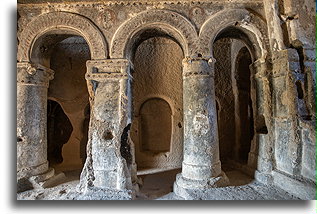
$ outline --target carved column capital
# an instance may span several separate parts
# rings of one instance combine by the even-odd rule
[[[272,64],[267,60],[260,58],[252,63],[249,67],[252,72],[251,71],[251,76],[255,78],[267,78],[272,72]]]
[[[212,57],[187,57],[182,60],[183,67],[183,77],[185,78],[190,76],[194,77],[195,76],[205,76],[214,77],[214,63],[217,61]]]
[[[127,79],[130,75],[130,68],[129,70],[131,63],[126,59],[107,59],[103,60],[91,60],[87,61],[86,66],[87,64],[87,71],[85,76],[86,80],[94,80],[98,82],[105,82],[114,79]]]
[[[17,64],[17,84],[26,85],[39,86],[48,87],[49,83],[49,81],[53,79],[54,77],[54,71],[49,68],[39,65],[32,64],[28,62],[20,62],[18,63]]]

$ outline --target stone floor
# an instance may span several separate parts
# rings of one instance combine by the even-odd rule
[[[216,188],[198,192],[197,191],[189,192],[193,197],[199,200],[296,200],[299,199],[286,192],[275,187],[266,186],[256,182],[250,177],[235,169],[224,168],[224,170],[230,180],[230,184],[228,187]],[[76,191],[76,186],[79,182],[79,177],[80,171],[76,170],[62,173],[58,175],[56,181],[52,184],[50,188],[27,191],[17,194],[17,199],[20,200],[87,200],[87,197],[80,196]],[[173,184],[175,180],[176,174],[180,172],[180,168],[179,170],[174,170],[139,176],[143,183],[136,197],[136,200],[184,200],[177,196],[172,192]],[[110,197],[100,197],[104,199],[109,199],[118,200],[119,198],[114,195]],[[88,198],[91,200],[97,199],[93,195]]]

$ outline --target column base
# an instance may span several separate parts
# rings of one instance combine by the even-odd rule
[[[254,176],[255,180],[263,184],[268,185],[273,185],[273,178],[272,174],[268,173],[261,172],[257,170],[256,169]]]
[[[94,187],[88,187],[83,193],[82,191],[78,197],[76,197],[76,200],[134,200],[136,195],[134,191],[132,190],[121,190],[104,188]]]
[[[47,172],[29,177],[23,177],[17,180],[17,193],[33,189],[39,189],[46,188],[48,185],[49,180],[55,175],[55,171],[53,168],[49,168]]]
[[[199,191],[203,191],[210,188],[221,187],[227,186],[229,184],[229,180],[225,173],[222,171],[220,175],[216,177],[212,177],[208,179],[202,180],[193,180],[183,177],[181,173],[176,175],[176,180],[174,184],[173,190],[176,195],[181,197],[187,200],[193,200],[197,199],[193,193]]]
[[[316,182],[307,179],[296,177],[280,171],[274,170],[272,174],[274,185],[301,199],[302,200],[316,200]]]

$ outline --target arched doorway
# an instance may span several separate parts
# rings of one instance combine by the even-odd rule
[[[135,146],[135,157],[138,169],[139,178],[143,179],[143,184],[140,191],[148,196],[152,194],[162,195],[172,191],[172,186],[176,175],[180,170],[182,161],[183,149],[182,145],[183,137],[183,107],[182,96],[183,92],[182,83],[182,59],[184,58],[182,48],[174,40],[167,36],[155,31],[147,31],[143,33],[145,39],[138,44],[134,49],[133,60],[134,69],[132,74],[133,78],[132,86],[133,102],[133,114],[131,130],[131,138]],[[158,179],[166,181],[158,183]]]
[[[255,93],[255,90],[251,91],[251,72],[249,67],[252,63],[252,54],[247,44],[244,40],[248,39],[247,35],[233,28],[228,28],[219,33],[213,45],[213,55],[216,60],[215,67],[215,79],[216,95],[219,107],[220,105],[222,110],[218,112],[218,129],[220,157],[224,170],[231,181],[231,185],[241,185],[249,182],[253,179],[255,169],[248,164],[249,154],[251,151],[252,144],[255,144],[254,129],[254,113],[253,108],[255,101],[251,93]],[[252,177],[246,177],[238,172],[245,173]]]
[[[67,31],[59,30],[55,30],[47,33],[41,36],[35,43],[33,47],[32,60],[55,71],[54,79],[50,81],[48,92],[47,132],[48,142],[48,154],[49,166],[55,169],[56,174],[63,173],[65,181],[72,179],[78,179],[84,163],[86,155],[86,146],[88,138],[88,127],[90,114],[89,101],[89,96],[85,76],[86,70],[86,61],[90,59],[90,52],[89,47],[84,38],[80,36]]]
[[[54,12],[46,13],[36,16],[19,31],[17,61],[18,74],[17,83],[17,99],[18,103],[17,120],[17,143],[17,151],[18,155],[17,166],[18,183],[22,188],[30,188],[22,183],[31,177],[40,175],[41,179],[37,181],[44,185],[48,179],[54,175],[54,171],[50,169],[47,159],[47,99],[61,101],[48,96],[48,91],[49,81],[54,78],[54,72],[51,68],[51,63],[55,61],[52,57],[55,47],[62,45],[63,41],[68,39],[73,40],[79,37],[85,41],[91,51],[89,56],[93,60],[106,59],[108,54],[107,45],[104,38],[98,28],[88,19],[75,13],[61,12]],[[67,65],[78,66],[67,57],[63,60],[68,61]],[[69,113],[72,110],[63,107],[64,112],[71,121]],[[37,129],[31,132],[29,128],[30,124]],[[88,103],[86,99],[85,103],[80,103],[84,108]],[[79,128],[72,124],[74,130]],[[55,52],[57,58],[59,53]],[[24,99],[28,97],[33,99]],[[31,112],[26,115],[25,112]],[[63,42],[72,43],[71,41]],[[70,82],[77,78],[73,78]]]
[[[173,97],[165,96],[162,92],[150,94],[151,90],[153,91],[154,87],[151,88],[151,84],[146,84],[147,96],[142,96],[142,100],[135,102],[136,96],[140,95],[135,93],[136,83],[147,83],[143,81],[136,81],[136,75],[138,75],[136,63],[137,55],[141,55],[139,64],[146,63],[151,67],[151,62],[148,57],[155,59],[159,62],[152,65],[152,69],[147,71],[157,73],[157,80],[153,86],[166,90],[166,84],[182,87],[182,61],[185,56],[191,56],[198,39],[198,34],[196,29],[188,19],[182,15],[174,11],[157,9],[143,11],[127,21],[118,28],[112,39],[109,53],[110,57],[115,59],[124,58],[128,59],[133,64],[132,81],[132,90],[133,94],[131,102],[133,105],[133,111],[131,130],[131,137],[135,146],[135,159],[146,156],[138,150],[137,145],[139,140],[137,128],[139,126],[137,117],[138,117],[140,108],[145,101],[152,98],[158,98],[162,99],[169,104],[173,116],[172,123],[172,136],[170,152],[163,152],[151,158],[153,163],[158,163],[162,165],[151,167],[149,171],[147,168],[137,171],[139,175],[145,173],[150,173],[151,169],[155,172],[171,169],[168,167],[181,167],[183,155],[183,134],[176,134],[176,132],[183,133],[183,121],[174,119],[183,115],[183,106],[173,98],[182,99],[182,95]],[[179,76],[175,83],[175,76],[171,78],[167,78],[161,73],[173,71],[175,67],[179,67],[173,75]],[[153,83],[153,76],[146,73],[142,78],[148,78],[148,83]],[[174,158],[174,165],[164,165]],[[170,189],[172,189],[172,181],[176,180],[174,176],[170,184]],[[176,146],[176,142],[181,142],[180,146]],[[170,45],[163,45],[169,40]],[[181,54],[171,54],[177,51]],[[157,68],[163,68],[158,73]],[[138,49],[145,50],[138,53]],[[177,136],[182,139],[173,139]],[[141,168],[139,162],[137,167]],[[173,93],[171,90],[166,93]],[[148,47],[150,46],[157,47],[155,48]],[[177,154],[176,158],[173,154]],[[166,180],[166,176],[162,179]],[[174,60],[174,63],[169,63]],[[157,40],[156,44],[153,42]],[[160,61],[158,59],[165,59]],[[167,62],[170,64],[168,67]]]

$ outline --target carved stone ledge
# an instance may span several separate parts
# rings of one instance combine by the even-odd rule
[[[17,84],[26,85],[39,86],[48,87],[49,85],[49,81],[53,79],[54,77],[54,71],[49,68],[45,67],[41,65],[36,65],[26,62],[20,62],[22,63],[17,63]]]
[[[99,82],[106,81],[110,79],[125,79],[129,77],[130,75],[129,71],[130,63],[128,60],[124,59],[108,59],[106,60],[93,60],[87,61],[86,66],[87,64],[87,72],[85,76],[86,80],[94,80]]]

